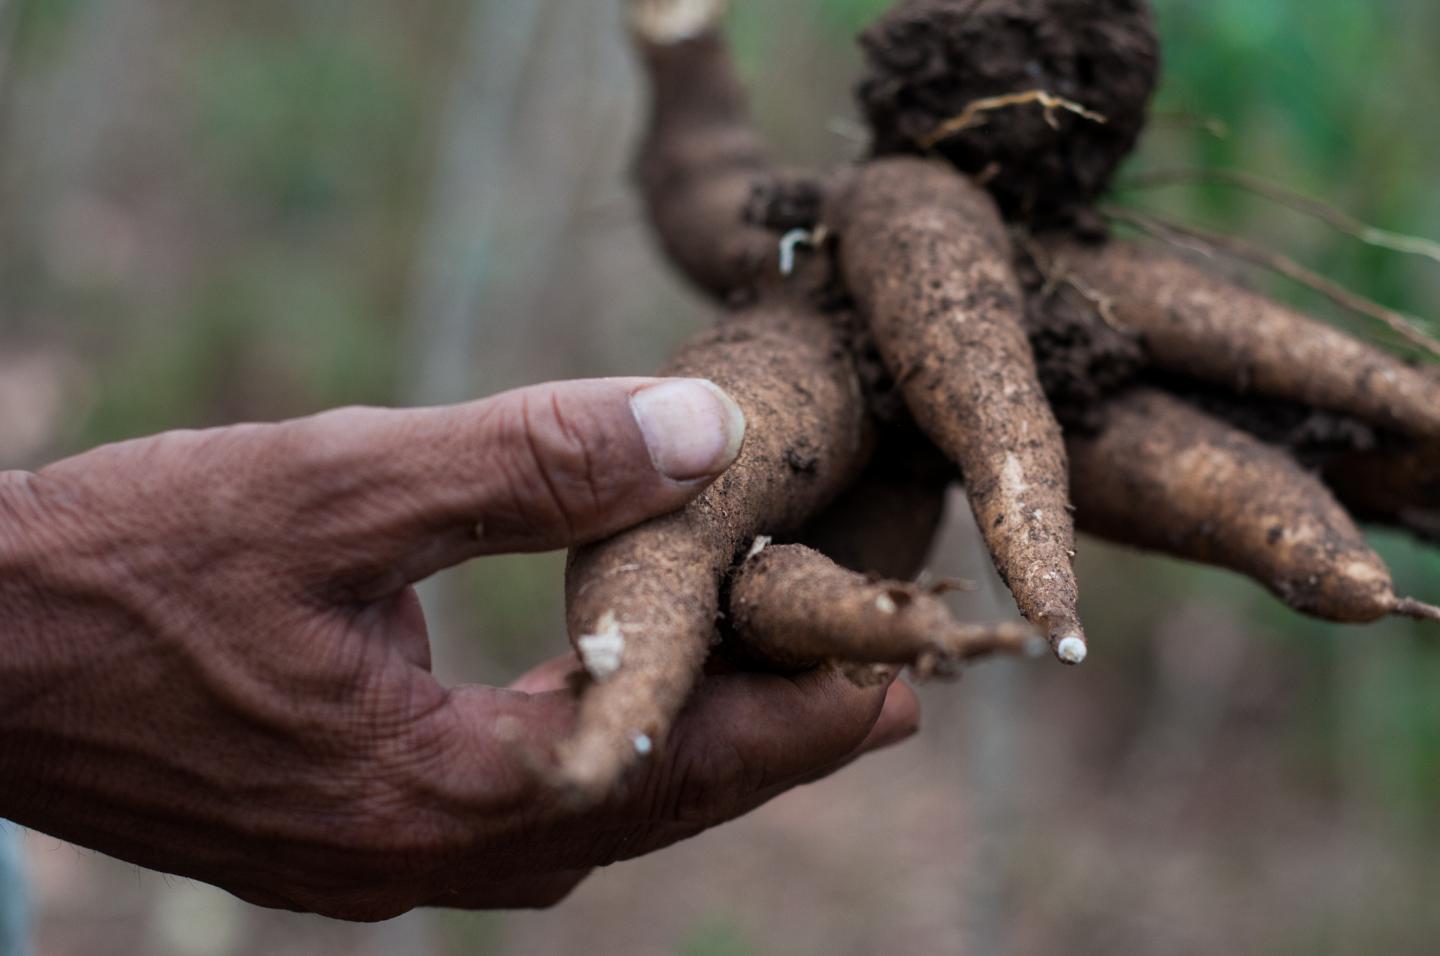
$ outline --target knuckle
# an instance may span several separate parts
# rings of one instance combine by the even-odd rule
[[[565,410],[557,395],[551,394],[547,416],[554,424],[553,433],[559,453],[557,457],[560,465],[556,479],[557,485],[567,499],[578,504],[585,513],[593,514],[603,508],[609,495],[600,474],[609,444],[605,430],[589,422],[579,421]]]
[[[158,596],[154,588],[180,571],[208,564],[213,572],[216,555],[194,531],[202,528],[213,538],[238,535],[240,509],[229,507],[229,500],[236,496],[233,477],[215,453],[224,431],[175,431],[129,442],[107,445],[12,480],[13,501],[30,519],[20,525],[45,538],[45,569],[76,587],[95,587],[99,593]]]
[[[598,475],[597,464],[603,437],[598,430],[583,427],[565,412],[556,399],[532,392],[521,394],[506,426],[513,462],[508,474],[512,497],[534,525],[563,528],[571,537],[584,530],[603,506],[607,493]]]
[[[361,406],[347,406],[326,411],[309,417],[269,426],[259,426],[268,442],[263,454],[268,458],[273,458],[277,465],[309,482],[338,480],[360,473],[373,451],[356,438],[371,428],[385,411]]]

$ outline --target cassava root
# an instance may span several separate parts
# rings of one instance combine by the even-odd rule
[[[1136,335],[1154,367],[1246,393],[1281,398],[1359,418],[1380,427],[1431,438],[1440,438],[1440,382],[1392,356],[1265,297],[1225,281],[1162,250],[1119,240],[1100,246],[1067,243],[1049,248],[1051,258],[1104,299],[1120,328]]]
[[[1046,634],[1061,659],[1074,665],[1084,659],[1086,646],[1076,607],[1078,592],[1073,573],[1074,531],[1069,511],[1065,450],[1058,423],[1043,392],[1022,323],[1023,297],[1013,273],[1008,238],[991,199],[953,170],[934,162],[900,158],[871,162],[827,208],[827,222],[837,233],[842,274],[868,323],[878,349],[918,425],[960,467],[977,521],[1000,573],[1012,592],[1023,615]]]
[[[775,175],[766,148],[750,122],[748,103],[717,24],[726,4],[720,0],[636,0],[630,8],[636,42],[649,77],[651,117],[637,172],[655,232],[671,261],[700,288],[721,300],[752,285],[776,256],[775,238],[768,230],[748,223],[744,213],[758,186]]]
[[[1367,441],[1306,459],[1357,513],[1435,533],[1435,448],[1440,437],[1440,379],[1162,252],[1110,240],[1096,202],[1139,134],[1158,71],[1157,44],[1144,0],[903,0],[866,34],[867,74],[859,93],[875,139],[870,160],[832,173],[779,173],[756,131],[718,26],[722,0],[631,0],[632,25],[650,82],[653,111],[637,167],[652,226],[671,261],[705,293],[739,311],[682,348],[665,373],[710,378],[736,398],[748,418],[747,442],[734,468],[684,510],[572,553],[567,578],[568,629],[590,673],[574,735],[562,744],[548,773],[577,800],[603,799],[630,765],[660,745],[718,640],[739,658],[787,670],[832,661],[857,678],[890,680],[899,665],[943,674],[978,656],[1027,650],[1034,636],[1020,625],[960,625],[926,588],[904,582],[923,566],[952,479],[962,479],[988,546],[1022,613],[1070,663],[1086,655],[1072,567],[1075,514],[1082,531],[1247,573],[1300,611],[1338,621],[1366,621],[1394,613],[1434,619],[1440,610],[1395,594],[1391,577],[1335,496],[1285,448],[1273,447],[1179,398],[1208,389],[1239,405],[1247,421],[1275,402],[1343,420]],[[930,145],[944,162],[914,157],[938,128],[948,135]],[[762,535],[782,542],[751,551]]]
[[[1070,439],[1076,519],[1082,530],[1104,538],[1234,570],[1257,580],[1297,611],[1328,620],[1351,623],[1369,622],[1394,614],[1433,618],[1434,609],[1396,595],[1389,571],[1332,493],[1288,456],[1162,392],[1141,387],[1109,400],[1102,429],[1094,436]]]
[[[910,665],[920,678],[954,676],[965,663],[991,655],[1033,656],[1046,646],[1030,627],[1018,624],[960,624],[937,594],[913,584],[876,579],[842,568],[820,553],[800,545],[772,545],[760,549],[736,568],[730,589],[728,622],[734,639],[749,661],[778,669],[803,670],[830,659],[846,663]]]

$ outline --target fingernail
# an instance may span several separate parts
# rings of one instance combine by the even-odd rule
[[[711,382],[696,378],[664,382],[643,388],[631,397],[631,406],[656,469],[671,480],[686,481],[715,476],[728,468],[738,457],[747,427],[743,411],[725,392]]]

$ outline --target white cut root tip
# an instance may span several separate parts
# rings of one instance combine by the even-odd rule
[[[781,275],[787,277],[793,275],[796,264],[798,247],[803,246],[814,246],[814,235],[808,230],[802,228],[792,230],[784,235],[780,240],[779,253],[779,267]]]
[[[622,669],[626,643],[623,629],[613,611],[608,611],[602,617],[595,632],[580,636],[576,643],[583,665],[594,680],[603,683]]]
[[[1088,654],[1088,648],[1086,642],[1081,638],[1075,635],[1068,635],[1061,640],[1056,648],[1057,655],[1062,662],[1072,665],[1077,665],[1083,662]]]
[[[674,44],[697,38],[718,26],[726,11],[728,0],[630,0],[629,17],[633,31],[642,39],[650,43],[662,45]]]

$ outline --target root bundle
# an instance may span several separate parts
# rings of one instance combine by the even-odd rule
[[[874,136],[874,156],[856,167],[824,172],[779,172],[755,131],[717,24],[722,0],[632,0],[632,22],[651,85],[652,117],[637,170],[658,241],[678,269],[733,313],[679,351],[665,373],[713,379],[741,403],[751,427],[736,466],[687,508],[573,553],[567,575],[569,629],[589,673],[575,734],[552,756],[553,778],[580,799],[601,799],[664,738],[715,646],[752,665],[789,669],[834,664],[886,680],[901,665],[923,676],[952,674],[984,656],[1024,654],[1047,641],[1060,659],[1077,664],[1087,652],[1073,568],[1074,529],[1247,574],[1301,613],[1354,623],[1394,614],[1439,618],[1437,609],[1400,595],[1351,514],[1440,539],[1440,378],[1215,276],[1168,252],[1112,240],[1094,205],[1139,134],[1158,72],[1157,46],[1144,0],[903,0],[864,36],[868,68],[859,95]],[[996,566],[1029,624],[960,624],[932,590],[907,582],[923,565],[952,481],[962,481]]]

